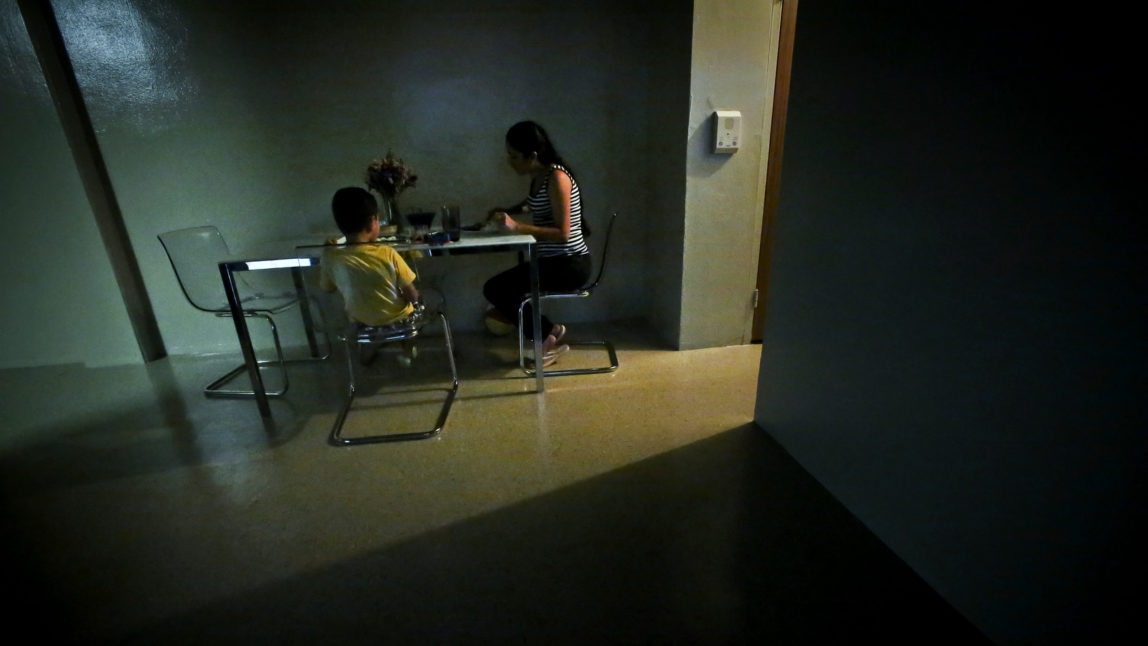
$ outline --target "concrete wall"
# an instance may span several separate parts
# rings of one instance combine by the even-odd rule
[[[138,347],[72,157],[15,2],[0,3],[0,143],[0,221],[4,230],[0,238],[0,300],[0,368],[39,364],[84,362],[98,366],[140,360]]]
[[[671,74],[651,78],[654,95],[675,98],[664,103],[650,105],[648,127],[652,144],[650,161],[656,167],[650,178],[651,203],[649,210],[639,215],[643,222],[641,235],[646,239],[645,259],[648,272],[641,283],[649,299],[649,311],[646,317],[652,337],[668,347],[679,347],[681,325],[682,279],[685,226],[685,184],[687,147],[684,143],[690,108],[690,76]],[[661,34],[659,41],[668,45],[657,50],[665,65],[672,69],[691,69],[691,43],[694,15],[691,3],[684,3],[681,11],[666,13],[658,28]]]
[[[587,214],[602,229],[609,209],[621,212],[608,283],[596,297],[558,314],[568,321],[654,318],[647,277],[679,273],[681,246],[642,235],[662,218],[681,222],[684,204],[664,196],[679,191],[684,152],[673,150],[686,128],[690,2],[596,1],[556,5],[520,0],[493,2],[216,2],[208,0],[58,0],[52,3],[85,96],[166,345],[173,354],[236,351],[231,325],[189,309],[155,236],[165,230],[214,223],[234,247],[249,247],[267,239],[318,238],[333,233],[328,197],[341,186],[361,183],[366,164],[392,149],[420,175],[419,186],[401,197],[403,209],[433,208],[449,200],[463,205],[464,221],[478,218],[487,208],[520,200],[527,188],[505,163],[502,134],[515,121],[530,117],[546,125],[581,179]],[[1,365],[139,360],[61,135],[14,3],[3,3],[5,40],[1,116],[20,128],[6,131],[3,207],[8,230],[4,273],[18,277],[44,258],[74,258],[69,285],[92,302],[78,309],[52,291],[59,277],[38,276],[33,287],[6,295],[6,311],[35,311],[35,318],[5,313],[5,338],[36,339],[20,348],[5,341]],[[456,259],[423,267],[424,280],[448,293],[452,323],[461,328],[478,327],[484,279],[514,261],[509,257]],[[80,253],[54,245],[16,243],[36,236],[13,222],[38,221],[46,210],[57,214]],[[87,338],[81,348],[64,352],[50,340],[76,324],[82,310]],[[299,339],[296,317],[284,317],[286,339]],[[34,169],[23,154],[43,150]],[[58,203],[40,204],[46,194]]]
[[[1145,283],[1141,204],[1130,196],[1144,121],[1125,92],[1132,53],[1131,21],[1049,8],[1010,12],[999,6],[824,2],[801,2],[756,419],[824,485],[956,607],[1001,644],[1104,643],[1138,617],[1138,595],[1120,592],[1142,585],[1145,495]]]

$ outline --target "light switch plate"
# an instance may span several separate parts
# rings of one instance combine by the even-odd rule
[[[729,110],[716,110],[714,114],[714,128],[713,153],[732,154],[739,149],[741,138],[741,111]]]

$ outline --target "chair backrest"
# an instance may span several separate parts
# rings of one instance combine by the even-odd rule
[[[613,210],[608,223],[600,259],[598,272],[593,282],[584,289],[588,291],[595,289],[599,284],[603,277],[606,264],[608,251],[613,229],[617,218],[617,212]]]
[[[228,306],[217,264],[231,254],[219,231],[213,226],[201,226],[162,233],[158,237],[166,252],[184,295],[193,306],[201,310],[211,312],[228,311]]]

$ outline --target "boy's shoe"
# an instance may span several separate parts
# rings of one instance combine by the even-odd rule
[[[412,365],[414,361],[418,356],[418,346],[408,341],[403,343],[397,358],[398,363],[404,367],[408,367]]]

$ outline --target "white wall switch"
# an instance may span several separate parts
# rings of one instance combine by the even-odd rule
[[[731,154],[739,149],[741,137],[741,111],[716,110],[714,114],[714,129],[713,152]]]

